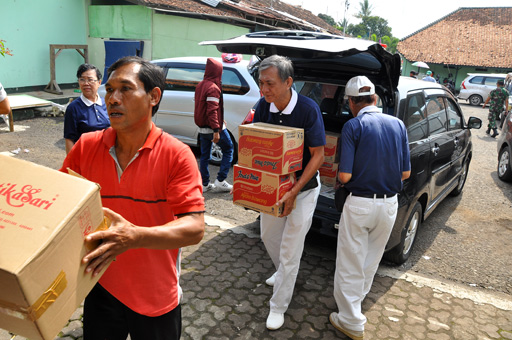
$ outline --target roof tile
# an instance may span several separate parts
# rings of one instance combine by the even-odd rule
[[[441,64],[508,68],[512,68],[512,59],[509,54],[512,46],[512,7],[496,7],[494,8],[461,8],[403,39],[398,44],[397,49],[407,60]]]

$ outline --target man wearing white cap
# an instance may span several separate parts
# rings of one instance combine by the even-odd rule
[[[410,177],[410,158],[406,128],[401,120],[383,113],[376,107],[377,97],[374,84],[365,76],[358,76],[350,79],[346,84],[345,93],[351,112],[356,116],[343,126],[341,137],[341,146],[338,179],[351,193],[346,200],[339,224],[336,268],[334,282],[334,296],[339,312],[332,312],[329,318],[333,326],[352,339],[363,340],[366,318],[361,311],[361,303],[369,291],[374,277],[396,218],[398,205],[397,194],[402,188],[402,181]]]

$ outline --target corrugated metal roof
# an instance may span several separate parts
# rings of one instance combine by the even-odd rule
[[[511,54],[512,42],[512,7],[466,8],[459,9],[436,21],[422,29],[402,39],[398,44],[397,49],[408,61],[423,61],[427,63],[472,66],[512,68],[512,58]]]

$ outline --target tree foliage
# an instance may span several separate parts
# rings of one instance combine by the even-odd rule
[[[0,40],[0,55],[1,55],[5,57],[5,55],[9,55],[12,56],[12,51],[4,45],[5,40]]]
[[[322,19],[328,24],[332,26],[336,27],[336,23],[334,19],[330,16],[326,14],[318,14],[318,17]]]
[[[377,16],[370,16],[368,17],[363,17],[361,23],[354,25],[352,24],[348,26],[347,32],[350,34],[355,36],[360,35],[363,37],[369,38],[373,33],[379,37],[387,36],[391,36],[391,29],[388,25],[387,20]]]
[[[372,10],[373,10],[373,6],[369,4],[369,0],[364,0],[359,3],[360,4],[360,8],[359,12],[355,15],[356,18],[363,19],[363,18],[371,16]]]

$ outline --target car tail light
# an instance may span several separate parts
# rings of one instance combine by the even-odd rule
[[[253,109],[252,108],[246,116],[241,125],[251,124],[253,122],[255,110]]]
[[[465,85],[465,81],[464,80],[461,84],[461,87],[464,89],[466,89]]]

